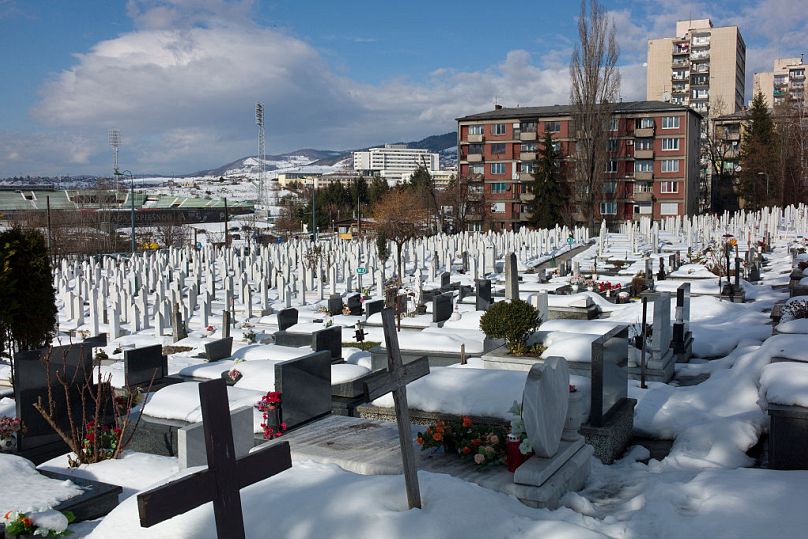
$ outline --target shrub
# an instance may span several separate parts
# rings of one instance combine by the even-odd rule
[[[632,278],[631,285],[634,295],[639,295],[643,291],[648,289],[648,283],[646,278],[643,272],[638,273]]]
[[[538,310],[531,305],[521,300],[513,300],[509,302],[503,301],[494,303],[480,319],[480,329],[490,338],[499,338],[504,339],[511,354],[523,354],[527,349],[527,341],[539,326],[541,319]]]

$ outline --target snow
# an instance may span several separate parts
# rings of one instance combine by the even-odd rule
[[[799,406],[808,408],[808,363],[779,362],[767,365],[763,370],[760,380],[760,387],[761,405],[766,403],[787,406]]]
[[[167,386],[148,396],[144,410],[145,414],[151,417],[176,420],[194,423],[202,420],[199,396],[198,382],[183,382]],[[230,411],[245,406],[254,407],[266,392],[232,387],[227,387]],[[256,409],[256,415],[260,416]]]
[[[331,384],[335,385],[352,381],[357,379],[372,371],[367,367],[349,363],[345,363],[343,364],[336,364],[331,366]]]
[[[596,334],[553,332],[546,336],[542,341],[546,348],[542,353],[541,357],[546,358],[557,356],[563,357],[570,362],[591,362],[592,343],[600,337]]]
[[[483,351],[483,342],[477,338],[463,338],[463,336],[452,334],[428,332],[419,332],[415,333],[401,332],[399,335],[399,342],[401,350],[429,351],[459,353],[461,345],[465,343],[465,350],[466,354],[481,354]],[[386,346],[382,341],[381,346]]]
[[[51,530],[54,532],[64,532],[68,527],[68,518],[62,513],[53,509],[49,510],[32,513],[27,516],[32,519],[33,525],[44,530]]]
[[[565,509],[560,513],[572,522],[560,521],[553,512],[528,508],[515,499],[442,474],[418,472],[424,509],[408,511],[402,476],[363,476],[344,471],[335,466],[302,461],[282,473],[240,490],[247,537],[284,537],[289,539],[312,537],[348,538],[352,539],[419,536],[429,539],[448,536],[473,538],[512,537],[551,537],[559,539],[582,539],[602,536],[580,525],[582,518]],[[196,539],[215,538],[215,528],[211,502],[147,529],[139,527],[136,498],[129,498],[110,513],[88,537],[166,538],[192,537]]]
[[[11,366],[6,364],[0,363],[0,380],[5,381],[9,381],[11,377]]]
[[[231,357],[234,359],[242,359],[246,361],[259,360],[273,360],[277,361],[297,358],[311,353],[310,347],[296,348],[271,344],[261,345],[256,344],[243,347],[234,351]]]
[[[14,399],[5,397],[0,399],[0,418],[5,416],[10,417],[16,417],[16,404]]]
[[[808,318],[804,318],[800,319],[795,319],[779,323],[776,327],[776,332],[783,334],[808,334]]]
[[[26,512],[47,510],[60,502],[81,494],[81,488],[67,480],[59,480],[48,478],[38,473],[33,464],[25,458],[5,453],[0,453],[0,482],[2,486],[0,490],[0,514],[10,511]]]

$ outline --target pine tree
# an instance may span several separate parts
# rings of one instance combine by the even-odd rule
[[[554,147],[552,136],[546,132],[533,172],[533,192],[535,196],[534,208],[531,223],[535,228],[551,228],[564,221],[563,209],[567,201],[566,182],[561,179],[560,154]]]
[[[776,198],[779,182],[775,173],[777,161],[774,124],[771,113],[768,108],[763,94],[759,92],[754,96],[750,110],[749,123],[744,136],[741,147],[741,170],[739,180],[740,193],[744,201],[744,210],[756,210],[770,204]]]

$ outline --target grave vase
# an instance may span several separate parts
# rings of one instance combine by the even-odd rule
[[[571,288],[573,293],[577,293],[579,290],[579,286],[578,284],[574,284],[570,286],[572,287]]]
[[[16,451],[17,445],[17,432],[8,434],[10,435],[0,437],[0,452],[11,452]]]
[[[569,393],[568,409],[563,432],[562,433],[561,439],[565,441],[573,441],[577,439],[579,430],[583,419],[583,408],[582,410],[583,401],[582,392],[578,391],[574,391]]]
[[[281,426],[283,422],[282,417],[282,410],[280,406],[270,407],[264,412],[265,416],[265,424],[268,428],[271,427],[274,432],[279,433],[283,431]]]

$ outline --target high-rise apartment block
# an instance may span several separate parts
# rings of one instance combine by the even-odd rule
[[[648,40],[646,100],[660,100],[691,107],[706,116],[731,113],[743,109],[745,94],[745,68],[746,46],[737,26],[714,27],[709,19],[677,21],[675,37]]]
[[[763,72],[754,74],[754,93],[761,92],[764,96],[767,104],[771,109],[775,106],[787,104],[795,104],[800,105],[805,103],[808,96],[806,92],[806,65],[801,57],[794,58],[783,58],[774,60],[773,72]]]
[[[410,148],[403,144],[388,144],[383,147],[371,148],[366,151],[353,152],[353,169],[364,174],[376,175],[386,179],[388,183],[392,185],[409,180],[413,172],[420,166],[426,167],[430,172],[438,171],[440,166],[439,154],[430,152],[425,149]]]
[[[693,215],[698,211],[699,185],[699,144],[701,115],[685,106],[656,101],[616,103],[609,126],[608,157],[603,175],[602,197],[595,209],[597,219],[615,223],[635,220],[642,216],[658,219],[662,217]],[[533,173],[545,134],[549,132],[561,156],[561,169],[564,180],[571,183],[576,153],[576,134],[573,124],[573,106],[557,106],[503,108],[498,106],[495,110],[458,118],[458,171],[460,176],[469,179],[467,221],[469,229],[515,230],[527,223],[536,207],[533,192]],[[581,213],[572,207],[570,217],[577,221]]]

